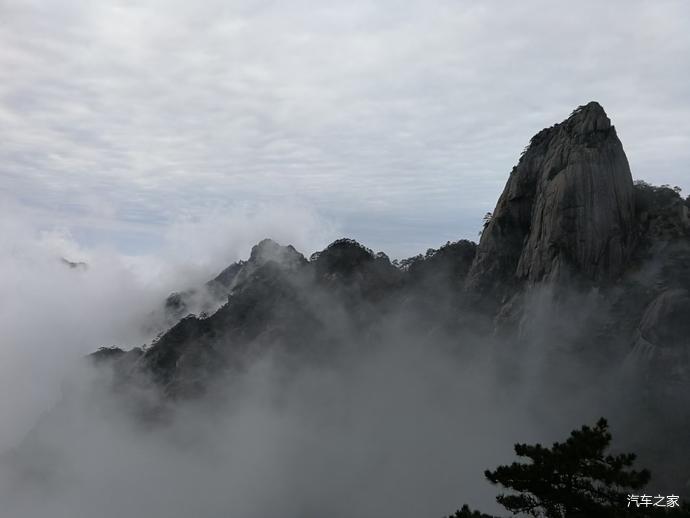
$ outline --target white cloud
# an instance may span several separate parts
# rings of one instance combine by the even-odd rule
[[[236,207],[231,210],[213,210],[187,218],[179,217],[168,227],[155,254],[125,255],[108,245],[81,246],[65,226],[42,232],[33,212],[7,201],[0,212],[0,331],[0,413],[5,424],[0,431],[0,453],[16,442],[60,393],[60,383],[70,378],[79,358],[102,346],[118,345],[128,348],[148,343],[152,337],[152,312],[159,309],[169,293],[198,285],[210,279],[231,263],[248,257],[252,245],[265,236],[270,236],[284,244],[291,243],[305,251],[314,251],[325,246],[335,234],[336,228],[299,205]],[[89,267],[70,269],[61,259],[86,262]]]
[[[123,237],[107,230],[117,223],[133,233],[167,226],[179,211],[204,213],[208,204],[273,202],[288,196],[340,220],[345,233],[400,256],[458,237],[474,237],[482,214],[492,207],[517,156],[533,133],[564,118],[576,105],[595,99],[602,102],[617,126],[636,177],[685,187],[690,131],[688,6],[687,2],[582,2],[564,7],[550,2],[380,2],[146,2],[65,0],[58,2],[3,2],[0,38],[0,124],[3,129],[0,159],[4,190],[26,205],[46,209],[46,226],[57,217],[70,226],[86,226],[121,246]]]

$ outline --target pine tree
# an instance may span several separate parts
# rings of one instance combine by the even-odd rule
[[[465,503],[461,509],[457,511],[452,515],[447,518],[495,518],[490,515],[484,514],[477,511],[472,511]]]
[[[633,453],[614,455],[607,453],[611,438],[606,420],[601,418],[594,427],[584,426],[579,430],[574,430],[564,443],[554,443],[551,448],[540,445],[515,444],[515,451],[518,456],[530,459],[529,463],[515,462],[508,466],[500,466],[493,471],[485,470],[485,475],[491,483],[503,485],[513,493],[499,495],[496,500],[513,514],[524,513],[537,517],[564,518],[586,517],[590,518],[623,516],[627,514],[627,496],[629,492],[644,487],[651,477],[647,469],[638,471],[631,469],[636,457]]]

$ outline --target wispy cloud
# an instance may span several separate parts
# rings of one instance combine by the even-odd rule
[[[0,157],[1,193],[32,209],[47,227],[56,219],[122,245],[127,233],[153,236],[181,213],[205,212],[211,206],[296,200],[340,221],[345,232],[399,256],[458,237],[475,237],[481,215],[492,206],[516,157],[534,132],[567,116],[571,108],[593,99],[601,101],[617,126],[636,177],[685,186],[690,155],[690,36],[686,30],[690,12],[687,2],[582,2],[566,6],[545,1],[476,3],[472,2],[232,2],[24,1],[3,1],[0,31]]]

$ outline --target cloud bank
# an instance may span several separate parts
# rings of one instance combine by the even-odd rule
[[[132,419],[132,402],[108,391],[107,374],[84,367],[79,358],[102,344],[139,345],[152,339],[145,331],[146,320],[168,292],[213,270],[215,262],[248,254],[242,247],[254,234],[268,232],[314,247],[322,229],[310,213],[298,215],[277,222],[273,214],[182,222],[166,240],[168,256],[128,259],[109,249],[78,247],[67,234],[43,234],[23,224],[5,223],[1,286],[3,313],[0,414],[7,424],[0,436],[0,501],[13,518],[96,516],[208,517],[226,515],[247,517],[282,516],[445,516],[465,502],[495,512],[494,489],[482,479],[482,471],[511,459],[513,441],[555,440],[579,424],[596,419],[607,401],[592,397],[602,386],[585,369],[566,357],[568,378],[552,387],[554,372],[565,372],[555,360],[567,322],[554,331],[538,323],[554,320],[547,312],[534,320],[536,333],[532,348],[497,347],[494,338],[466,332],[452,333],[415,325],[402,311],[390,314],[366,337],[347,320],[331,323],[347,346],[327,360],[286,361],[285,350],[261,355],[243,371],[220,383],[214,398],[177,404],[158,424]],[[58,259],[62,255],[88,262],[88,269],[69,268]],[[197,247],[195,257],[209,258],[195,264],[184,245]],[[226,229],[222,247],[210,229]],[[339,308],[323,307],[324,314],[337,318]],[[588,305],[576,300],[572,307],[589,309]],[[569,333],[582,331],[576,322]],[[142,397],[156,401],[155,392]]]
[[[66,224],[81,243],[110,243],[127,252],[146,252],[160,245],[159,235],[180,213],[196,215],[212,208],[289,199],[314,207],[341,224],[344,233],[397,256],[407,256],[450,239],[476,236],[482,214],[491,209],[517,156],[533,133],[565,117],[574,107],[593,99],[601,101],[619,130],[636,177],[687,188],[690,68],[689,7],[685,1],[635,2],[580,2],[567,8],[540,0],[511,5],[500,2],[370,2],[205,2],[51,1],[8,1],[0,6],[3,23],[0,33],[0,124],[4,135],[0,150],[2,189],[48,227],[56,221]]]

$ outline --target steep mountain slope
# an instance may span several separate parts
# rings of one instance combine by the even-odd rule
[[[633,184],[628,162],[614,128],[599,103],[593,102],[579,108],[565,121],[535,135],[513,171],[490,219],[483,232],[475,260],[467,281],[468,289],[502,297],[510,287],[522,282],[561,281],[573,276],[591,281],[602,282],[614,279],[621,274],[632,249],[634,220]]]

